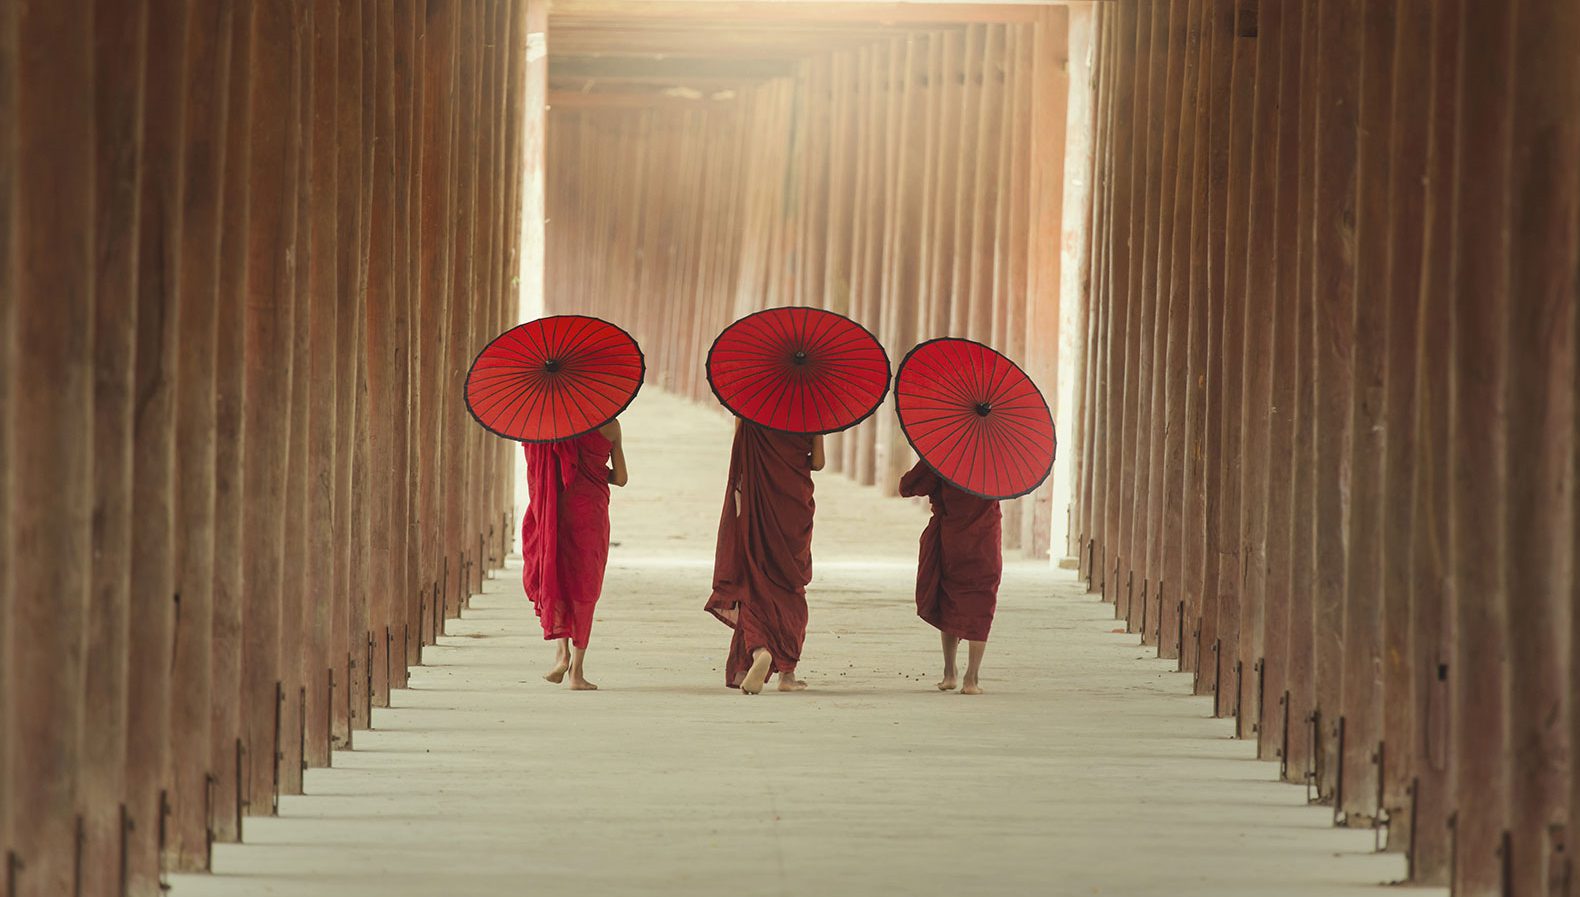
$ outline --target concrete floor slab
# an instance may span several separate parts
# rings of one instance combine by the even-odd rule
[[[938,636],[913,614],[914,556],[926,509],[828,474],[820,475],[810,630],[801,669],[810,691],[748,698],[721,686],[728,631],[703,612],[730,434],[729,419],[653,390],[624,416],[632,482],[614,495],[611,562],[587,665],[597,693],[575,693],[539,679],[552,657],[520,588],[518,563],[501,572],[414,672],[411,684],[331,768],[307,772],[306,796],[282,798],[279,818],[248,819],[245,844],[216,846],[214,875],[174,877],[174,897],[491,897],[537,893],[601,895],[897,895],[1125,895],[1129,897],[1360,897],[1405,874],[1401,856],[1372,854],[1372,833],[1333,830],[1329,809],[1305,806],[1303,789],[1275,782],[1276,766],[1252,760],[1254,745],[1232,739],[1230,721],[1209,719],[1210,700],[1188,696],[1189,680],[1115,629],[1111,608],[1082,593],[1069,572],[1025,561],[1008,565],[979,698],[936,692]]]

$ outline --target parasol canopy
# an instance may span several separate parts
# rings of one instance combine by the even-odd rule
[[[468,410],[483,427],[496,435],[525,442],[550,442],[578,436],[601,427],[622,412],[636,397],[646,372],[643,356],[635,340],[621,328],[601,319],[579,315],[560,315],[542,318],[516,326],[492,340],[475,359],[467,377],[465,394]]]
[[[895,376],[896,408],[902,429],[916,453],[948,482],[970,493],[989,499],[1010,499],[1033,491],[1050,474],[1056,450],[1055,428],[1045,399],[1030,378],[1013,362],[987,346],[966,339],[942,338],[921,343],[908,353]]]
[[[887,395],[890,379],[890,361],[877,339],[861,325],[837,313],[813,307],[779,307],[760,311],[739,319],[719,334],[707,357],[707,377],[718,400],[735,415],[777,431],[806,434],[829,433],[849,428],[872,414]]]

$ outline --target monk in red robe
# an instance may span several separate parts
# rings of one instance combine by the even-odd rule
[[[901,496],[929,496],[933,515],[921,537],[916,599],[918,616],[940,631],[944,658],[944,677],[936,686],[943,691],[953,690],[957,684],[956,654],[960,640],[968,642],[968,665],[961,688],[962,694],[980,694],[979,673],[996,605],[996,596],[1002,573],[1001,512],[998,501],[978,497],[946,482],[926,462],[918,462],[900,481]]]
[[[769,675],[778,672],[780,691],[798,691],[807,685],[793,676],[802,651],[808,616],[805,589],[811,577],[811,545],[814,508],[812,472],[824,468],[823,437],[781,433],[738,419],[717,543],[713,589],[705,608],[734,631],[726,664],[726,684],[748,694],[760,694]]]
[[[577,690],[597,689],[584,675],[584,661],[596,603],[600,595],[609,549],[610,530],[609,515],[610,485],[623,486],[628,482],[619,421],[612,421],[596,431],[559,442],[525,444],[529,501],[522,530],[524,564],[523,583],[541,624],[545,640],[558,641],[555,666],[543,677],[557,685],[570,673],[570,688]]]

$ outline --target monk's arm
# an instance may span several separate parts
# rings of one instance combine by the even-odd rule
[[[822,435],[816,435],[813,440],[810,462],[811,469],[814,471],[819,471],[823,469],[825,465],[824,438]]]
[[[600,428],[600,432],[612,443],[611,456],[611,468],[608,480],[611,485],[622,487],[628,483],[628,474],[625,457],[623,451],[623,442],[619,421],[615,420]]]

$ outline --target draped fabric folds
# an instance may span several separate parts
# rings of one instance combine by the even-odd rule
[[[600,595],[609,549],[609,462],[613,443],[596,431],[561,442],[524,444],[530,498],[521,532],[524,563],[523,584],[541,623],[546,640],[569,638],[579,649],[587,647],[596,603]]]
[[[776,432],[742,420],[735,437],[716,550],[713,590],[705,608],[734,631],[726,667],[726,685],[737,688],[751,665],[753,651],[766,647],[773,656],[772,672],[792,672],[799,661],[808,620],[805,590],[812,573],[811,546],[814,505],[810,460],[813,436]]]

